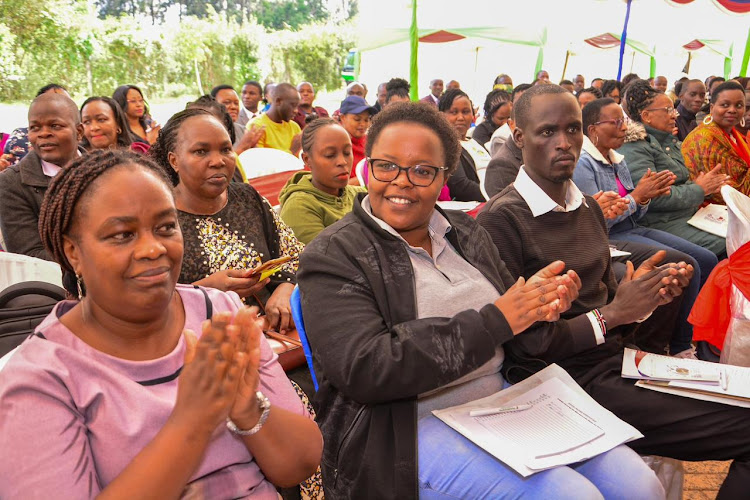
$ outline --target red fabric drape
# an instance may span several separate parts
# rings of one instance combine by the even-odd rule
[[[690,313],[688,320],[693,326],[693,341],[706,341],[722,350],[724,341],[731,318],[730,304],[731,294],[731,285],[735,285],[746,298],[750,298],[750,241],[741,247],[727,259],[721,261],[713,270],[699,294]]]

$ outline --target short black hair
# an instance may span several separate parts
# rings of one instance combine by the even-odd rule
[[[634,81],[627,86],[623,102],[624,108],[631,120],[639,122],[642,122],[641,113],[652,104],[656,97],[663,94],[658,91],[651,86],[648,81],[639,79]]]
[[[547,85],[535,85],[525,91],[514,105],[514,114],[516,125],[523,129],[528,122],[528,118],[532,103],[533,98],[540,95],[559,94],[564,94],[571,95],[568,91],[562,87],[552,84]]]
[[[570,80],[566,79],[562,79],[559,84],[560,86],[567,85],[574,85],[574,83]]]
[[[393,78],[386,83],[385,82],[386,96],[386,103],[389,103],[392,97],[396,96],[404,98],[410,98],[410,85],[405,79],[401,78]]]
[[[466,97],[471,103],[471,99],[469,97],[465,92],[460,89],[449,89],[443,93],[439,99],[438,104],[438,111],[445,112],[449,110],[455,100],[460,97]],[[471,104],[471,105],[473,109],[473,104]]]
[[[582,110],[582,116],[583,130],[584,134],[588,136],[588,128],[598,122],[600,118],[602,109],[607,106],[616,103],[613,98],[606,97],[604,98],[600,98],[593,101],[586,105]]]
[[[117,135],[117,145],[120,147],[129,147],[134,141],[124,112],[117,102],[112,98],[104,96],[94,96],[86,99],[80,107],[81,120],[83,110],[89,103],[98,101],[107,104],[112,111],[114,119],[120,131]],[[90,146],[88,139],[84,136],[81,141],[81,146],[88,150]]]
[[[72,99],[66,95],[54,93],[51,94],[43,93],[42,94],[34,98],[29,107],[28,112],[30,113],[33,107],[40,102],[55,102],[63,106],[69,114],[68,116],[71,120],[74,126],[78,126],[80,123],[80,113],[78,107]]]
[[[577,95],[577,98],[581,96],[581,95],[585,93],[589,93],[593,95],[597,98],[602,98],[603,96],[602,91],[593,86],[591,87],[586,88],[582,89]]]
[[[524,83],[517,85],[513,90],[511,94],[511,102],[515,102],[516,95],[519,93],[522,93],[529,89],[533,86],[532,84]]]
[[[458,134],[442,113],[436,110],[434,106],[424,103],[404,102],[390,104],[375,116],[368,132],[365,150],[367,157],[371,156],[373,147],[383,130],[389,126],[398,123],[411,123],[423,126],[435,132],[441,142],[444,153],[444,165],[446,169],[446,177],[452,174],[457,169],[462,149]]]
[[[726,81],[718,85],[715,89],[713,93],[711,93],[710,100],[711,104],[715,104],[720,94],[725,91],[732,90],[739,90],[745,93],[745,88],[743,88],[741,84],[735,81],[731,80],[730,81]]]
[[[716,82],[724,82],[727,80],[726,79],[720,76],[717,76],[710,78],[706,89],[710,91],[711,86]]]
[[[628,85],[634,81],[638,80],[641,78],[635,73],[629,73],[623,77],[621,81],[624,90]]]
[[[597,77],[591,80],[592,87],[593,85],[593,83],[597,81],[603,81],[603,79],[598,77]]]
[[[217,94],[222,90],[232,90],[236,92],[233,86],[226,84],[222,84],[216,86],[211,89],[210,93],[211,97],[216,98]]]
[[[243,84],[243,88],[245,86],[253,86],[259,89],[259,91],[262,95],[263,91],[263,88],[261,84],[257,81],[252,80],[248,80]]]
[[[36,96],[37,97],[49,91],[58,89],[63,91],[68,92],[66,88],[63,86],[56,83],[50,83],[42,87],[37,91]]]

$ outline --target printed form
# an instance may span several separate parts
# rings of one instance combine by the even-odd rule
[[[539,471],[588,459],[622,444],[642,436],[636,429],[619,419],[592,399],[559,367],[552,365],[529,379],[496,394],[467,404],[433,412],[437,417],[525,477]],[[526,409],[515,411],[505,411],[485,416],[473,417],[469,415],[472,410],[519,406]]]

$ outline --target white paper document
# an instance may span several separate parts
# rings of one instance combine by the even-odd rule
[[[743,367],[696,360],[683,359],[644,353],[630,349],[625,349],[622,368],[622,377],[639,379],[636,386],[660,392],[696,399],[750,408],[750,367]],[[652,378],[649,374],[656,375]]]
[[[444,210],[458,210],[466,212],[473,210],[479,206],[480,202],[472,201],[441,201],[436,204]]]
[[[699,209],[687,223],[697,228],[723,238],[727,238],[728,226],[728,208],[724,205],[714,204],[710,204]]]
[[[546,469],[582,461],[609,450],[623,443],[642,437],[638,431],[601,406],[583,391],[567,373],[555,364],[510,388],[485,398],[462,405],[432,412],[440,419],[457,431],[525,477]],[[475,417],[468,415],[472,410],[530,404],[528,409]]]

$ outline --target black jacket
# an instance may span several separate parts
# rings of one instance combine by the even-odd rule
[[[462,201],[474,201],[483,202],[486,200],[480,189],[480,180],[476,170],[476,166],[474,161],[469,152],[461,148],[460,162],[458,167],[448,180],[447,184],[450,190],[450,195],[453,200]]]
[[[41,205],[50,180],[43,172],[40,159],[34,151],[30,151],[21,161],[0,173],[0,228],[3,234],[7,251],[47,260],[51,260],[43,246],[39,235],[38,224]]]
[[[486,170],[485,181],[485,190],[490,198],[501,192],[508,186],[515,181],[523,161],[521,149],[517,146],[513,139],[509,138],[497,152],[488,165]]]
[[[450,318],[417,318],[413,269],[404,243],[379,227],[361,208],[361,193],[351,213],[319,234],[304,250],[298,275],[305,325],[313,353],[314,366],[320,386],[314,400],[318,422],[324,437],[322,468],[326,498],[351,498],[406,499],[418,497],[416,395],[441,387],[478,368],[494,356],[495,347],[513,339],[512,331],[501,312],[491,302],[480,311],[466,310]],[[514,283],[487,232],[463,212],[442,212],[453,227],[446,236],[458,253],[484,274],[501,294]]]

